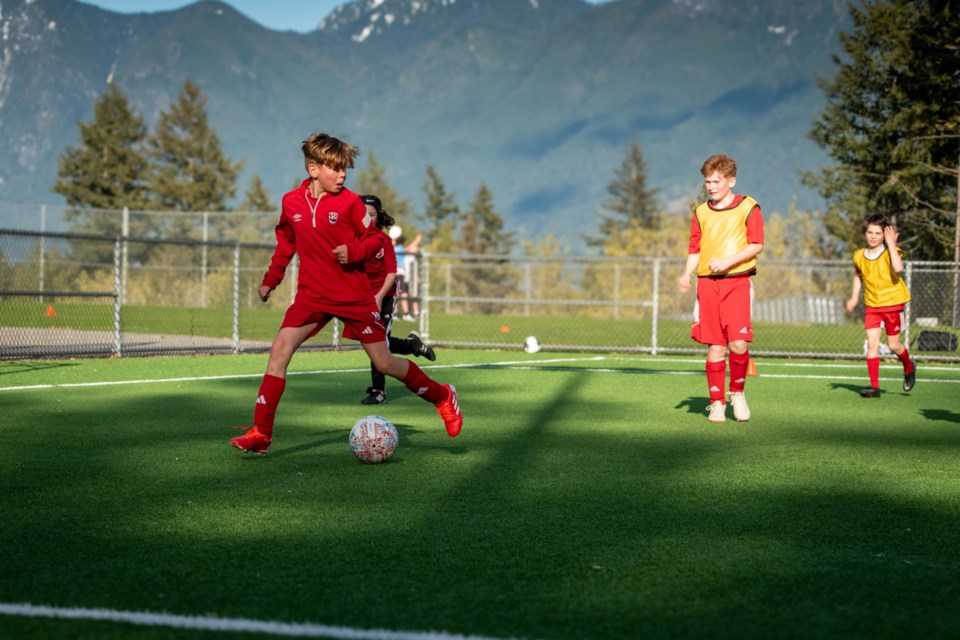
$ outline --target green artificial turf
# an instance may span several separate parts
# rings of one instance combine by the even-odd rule
[[[236,425],[250,424],[265,355],[0,363],[0,435],[5,446],[1,469],[0,602],[340,626],[356,630],[427,631],[501,638],[946,638],[960,635],[960,366],[921,366],[915,390],[902,393],[898,363],[884,362],[881,400],[863,400],[856,393],[866,382],[865,364],[758,359],[759,376],[746,383],[753,417],[749,423],[709,424],[703,359],[439,350],[437,364],[418,361],[430,376],[457,385],[466,421],[461,435],[450,439],[434,409],[390,379],[386,406],[359,405],[369,381],[368,362],[359,351],[295,355],[268,456],[245,455],[227,446]],[[4,638],[212,638],[211,632],[98,621],[1,616]],[[400,448],[385,465],[362,465],[351,457],[346,435],[355,420],[368,413],[384,414],[399,427]]]

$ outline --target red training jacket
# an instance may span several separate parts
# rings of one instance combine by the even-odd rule
[[[356,305],[371,306],[373,299],[363,262],[373,257],[384,246],[378,236],[384,235],[372,223],[364,205],[357,194],[345,188],[336,194],[324,193],[318,201],[309,196],[309,179],[305,179],[300,187],[283,195],[280,220],[275,228],[277,245],[262,284],[274,289],[282,282],[287,266],[295,254],[299,255],[300,263],[297,297],[323,304],[342,306]],[[348,263],[342,266],[333,255],[333,248],[345,244],[348,249]]]
[[[371,289],[374,294],[380,291],[388,274],[397,274],[397,258],[392,242],[388,236],[381,232],[383,246],[381,250],[376,253],[374,257],[365,264],[366,271]],[[391,289],[387,291],[386,296],[397,297],[397,285],[396,280]]]

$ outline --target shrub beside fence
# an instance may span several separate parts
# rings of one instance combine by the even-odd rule
[[[0,230],[0,359],[125,356],[183,353],[246,353],[267,351],[296,288],[296,264],[267,304],[256,293],[273,250],[273,244],[159,240],[78,234]],[[556,351],[703,354],[703,348],[688,337],[696,294],[679,294],[675,286],[685,258],[540,258],[527,256],[434,254],[421,256],[412,275],[420,310],[414,321],[395,320],[392,334],[402,336],[415,329],[436,345],[451,347],[522,349],[526,336],[535,336],[543,349]],[[843,305],[850,292],[853,264],[848,260],[796,263],[762,259],[754,284],[755,341],[750,351],[756,356],[863,358],[862,307],[848,314]],[[905,276],[912,294],[905,337],[917,359],[960,361],[955,342],[959,326],[954,316],[958,263],[906,262]],[[333,323],[303,346],[307,349],[357,348],[353,341],[340,342],[338,323]]]

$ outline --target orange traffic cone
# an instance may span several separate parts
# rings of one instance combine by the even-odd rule
[[[751,357],[748,361],[747,376],[757,376],[759,375],[756,368],[754,361]]]
[[[46,312],[46,317],[51,318],[57,317],[57,313],[52,305],[51,305],[47,307]]]

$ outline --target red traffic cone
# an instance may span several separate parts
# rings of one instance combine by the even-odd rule
[[[46,312],[46,317],[51,318],[57,317],[57,313],[52,305],[51,305],[47,307]]]

